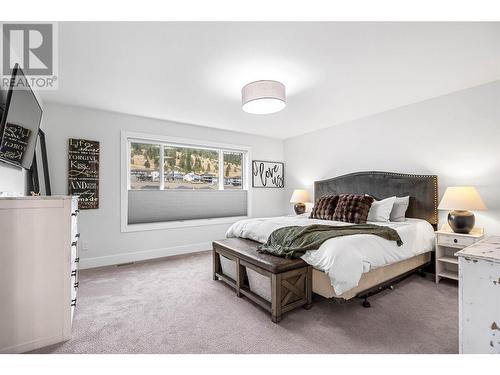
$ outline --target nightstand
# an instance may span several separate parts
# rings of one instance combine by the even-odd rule
[[[436,231],[435,268],[436,275],[435,278],[436,283],[439,283],[440,279],[443,278],[458,280],[458,259],[455,253],[459,250],[476,243],[484,237],[484,233],[482,228],[475,228],[468,234],[455,233],[444,226],[441,230]]]

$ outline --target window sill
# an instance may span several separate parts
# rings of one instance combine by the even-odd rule
[[[227,224],[232,224],[237,221],[249,218],[249,216],[240,216],[236,217],[227,217],[207,219],[185,220],[180,221],[164,222],[151,223],[135,224],[122,224],[121,233],[129,232],[135,232],[146,231],[159,230],[180,228],[189,227],[194,227],[214,225]]]

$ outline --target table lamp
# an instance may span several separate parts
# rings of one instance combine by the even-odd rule
[[[304,213],[306,208],[305,203],[311,202],[310,201],[309,193],[305,190],[297,189],[295,189],[290,200],[291,203],[295,203],[294,208],[296,214],[299,215]]]
[[[469,186],[459,186],[455,187],[448,187],[445,192],[438,207],[441,210],[451,210],[448,215],[448,223],[454,232],[457,233],[468,234],[474,228],[475,220],[474,214],[469,210],[485,210],[487,209],[478,192],[475,187]]]

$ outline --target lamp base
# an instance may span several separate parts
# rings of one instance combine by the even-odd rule
[[[296,203],[294,206],[295,213],[298,215],[303,214],[305,211],[306,207],[304,203]]]
[[[463,210],[452,210],[448,215],[448,223],[453,231],[456,233],[467,234],[474,228],[475,221],[475,217],[473,213],[469,211]]]

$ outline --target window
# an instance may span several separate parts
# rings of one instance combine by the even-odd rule
[[[243,168],[244,152],[228,151],[219,149],[173,145],[146,141],[130,141],[130,156],[129,169],[131,190],[167,190],[178,189],[201,190],[226,190],[243,189]],[[161,166],[161,155],[163,155],[163,162]]]
[[[135,190],[160,189],[160,146],[158,145],[143,143],[138,143],[132,142],[130,149],[130,188]]]
[[[124,232],[231,223],[237,220],[251,215],[249,183],[251,152],[249,147],[162,136],[152,136],[142,133],[135,133],[122,131],[122,166],[121,227]]]
[[[164,146],[164,189],[202,189],[219,190],[219,152],[215,150],[208,150],[182,147]]]
[[[242,153],[232,152],[224,152],[223,157],[224,189],[242,189],[242,175],[243,155]]]

